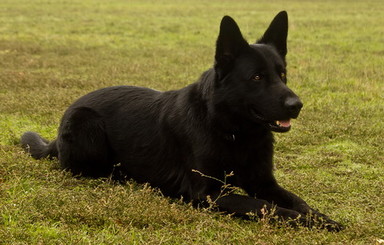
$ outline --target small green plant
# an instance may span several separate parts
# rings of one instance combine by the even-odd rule
[[[224,172],[224,175],[223,180],[204,174],[201,172],[195,169],[191,169],[193,170],[191,171],[199,174],[203,177],[211,179],[217,181],[222,184],[219,195],[213,200],[212,200],[210,196],[207,196],[207,200],[209,204],[208,210],[209,209],[210,210],[214,208],[216,208],[216,201],[220,198],[228,195],[235,192],[241,192],[243,191],[239,188],[231,185],[232,184],[227,183],[227,178],[234,176],[234,172],[232,171],[229,173]]]

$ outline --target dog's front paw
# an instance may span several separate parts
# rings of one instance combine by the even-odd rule
[[[320,216],[320,217],[315,215],[314,219],[315,225],[316,226],[322,229],[325,229],[331,232],[338,232],[344,230],[345,228],[343,225],[335,221],[324,215],[325,216]]]
[[[328,221],[328,222],[324,224],[324,228],[328,230],[329,231],[334,232],[338,232],[343,230],[346,228],[343,225],[335,221],[332,220]]]
[[[339,223],[329,218],[327,215],[323,214],[307,205],[306,203],[300,203],[302,204],[296,206],[295,209],[306,216],[306,226],[310,228],[316,227],[322,229],[326,229],[329,231],[333,232],[337,232],[345,229],[345,227]]]
[[[307,219],[310,224],[309,226],[312,227],[316,227],[321,229],[325,229],[331,232],[338,232],[344,230],[345,228],[343,225],[331,219],[327,216],[323,214],[316,211],[307,214]]]

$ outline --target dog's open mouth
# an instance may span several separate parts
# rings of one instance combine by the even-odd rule
[[[276,132],[287,132],[290,130],[291,126],[291,119],[277,120],[270,120],[266,119],[263,117],[253,109],[251,109],[251,110],[253,117],[262,122],[273,131]]]
[[[268,124],[272,131],[279,132],[286,132],[290,130],[291,126],[291,124],[290,119],[286,120],[278,120],[273,122],[269,122]]]

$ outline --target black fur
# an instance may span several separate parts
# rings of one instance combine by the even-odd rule
[[[269,211],[277,204],[275,212],[281,220],[297,219],[292,224],[301,224],[311,227],[316,220],[324,228],[336,231],[341,230],[342,226],[311,208],[300,198],[279,186],[273,175],[273,138],[272,131],[285,132],[290,129],[290,119],[298,117],[302,104],[299,99],[286,85],[286,64],[285,60],[288,25],[287,13],[283,11],[277,15],[261,39],[254,44],[249,45],[243,37],[236,23],[231,17],[225,16],[222,20],[216,50],[214,67],[205,72],[198,81],[180,90],[160,92],[146,88],[127,86],[110,87],[98,90],[83,96],[69,107],[62,118],[57,139],[49,143],[34,132],[27,132],[22,137],[21,142],[34,158],[51,157],[58,157],[61,166],[76,175],[95,177],[112,176],[118,179],[133,179],[139,182],[148,182],[153,186],[160,188],[163,193],[172,197],[183,196],[184,200],[202,203],[206,202],[208,196],[215,201],[220,210],[244,216],[251,212],[261,217],[264,210]],[[225,184],[242,188],[249,196],[238,195],[222,189],[225,179]],[[312,218],[304,217],[312,212]],[[234,176],[226,176],[231,172]]]

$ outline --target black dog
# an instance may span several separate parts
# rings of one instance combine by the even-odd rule
[[[283,11],[276,16],[262,38],[254,44],[247,44],[234,20],[226,15],[222,20],[216,48],[214,68],[205,72],[198,81],[180,90],[161,92],[146,88],[127,86],[109,87],[92,92],[82,97],[69,107],[62,118],[57,139],[49,143],[34,132],[26,132],[21,139],[22,144],[34,158],[51,157],[58,157],[62,168],[67,169],[76,175],[99,177],[131,178],[139,182],[147,182],[160,189],[165,194],[172,197],[182,197],[187,201],[203,203],[213,199],[220,210],[242,216],[254,213],[260,217],[275,208],[275,214],[282,220],[291,220],[292,225],[301,224],[309,227],[318,221],[323,228],[336,231],[341,230],[342,226],[308,206],[302,199],[279,186],[273,175],[273,132],[286,132],[290,130],[290,119],[297,117],[302,107],[301,101],[287,86],[285,57],[287,52],[286,44],[288,27],[287,13]],[[224,184],[242,188],[249,196],[235,194],[223,188]]]

